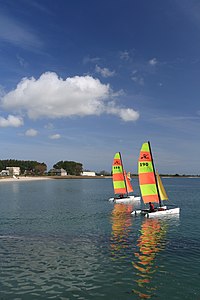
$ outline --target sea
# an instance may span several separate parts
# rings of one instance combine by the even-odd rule
[[[169,197],[168,204],[180,207],[180,215],[150,219],[140,216],[131,215],[132,210],[142,207],[140,201],[130,204],[115,204],[107,200],[114,195],[111,178],[100,178],[96,179],[71,179],[55,180],[0,182],[0,300],[38,300],[42,299],[81,300],[132,300],[136,299],[175,300],[200,300],[200,178],[162,178]],[[139,195],[138,179],[133,177],[132,181],[135,195]]]

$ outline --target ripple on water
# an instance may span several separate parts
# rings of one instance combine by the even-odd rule
[[[22,297],[25,295],[31,295],[34,297],[37,293],[46,297],[61,296],[65,297],[70,293],[76,293],[85,291],[86,294],[90,293],[92,295],[98,294],[103,296],[102,287],[105,282],[106,262],[104,257],[100,255],[100,250],[97,241],[92,241],[88,238],[75,238],[71,240],[46,238],[40,239],[36,238],[6,237],[1,238],[0,261],[0,267],[2,272],[1,281],[1,295],[10,295],[14,294]],[[83,296],[83,299],[87,299],[87,296]]]

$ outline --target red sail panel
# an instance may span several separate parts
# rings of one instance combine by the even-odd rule
[[[154,173],[150,172],[152,173],[142,173],[139,175],[139,179],[140,185],[149,184],[155,184],[155,178]]]
[[[146,151],[142,150],[140,151],[139,162],[148,161],[152,161],[151,155],[149,151],[150,150]]]
[[[114,192],[117,196],[117,194],[121,194],[126,195],[127,193],[126,194],[126,189],[124,188],[120,188],[114,187]]]
[[[144,196],[143,194],[142,198],[144,203],[155,202],[155,203],[159,203],[159,198],[157,194],[153,194],[155,195],[150,195]]]
[[[113,180],[116,181],[124,181],[124,177],[123,173],[114,173],[113,176]]]

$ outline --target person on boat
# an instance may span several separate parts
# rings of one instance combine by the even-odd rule
[[[149,203],[149,212],[154,212],[155,210],[154,206],[150,201]]]
[[[119,197],[121,199],[125,196],[122,194],[120,194]]]

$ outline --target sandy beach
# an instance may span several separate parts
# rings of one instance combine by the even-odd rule
[[[51,180],[52,178],[41,176],[42,177],[37,176],[39,177],[20,176],[16,176],[18,177],[0,177],[0,183],[19,181],[28,181],[43,180]]]
[[[82,176],[68,175],[66,176],[23,176],[9,177],[3,176],[5,177],[0,177],[0,183],[7,182],[24,181],[28,181],[45,180],[54,180],[71,179],[96,179],[111,178],[111,176]]]

